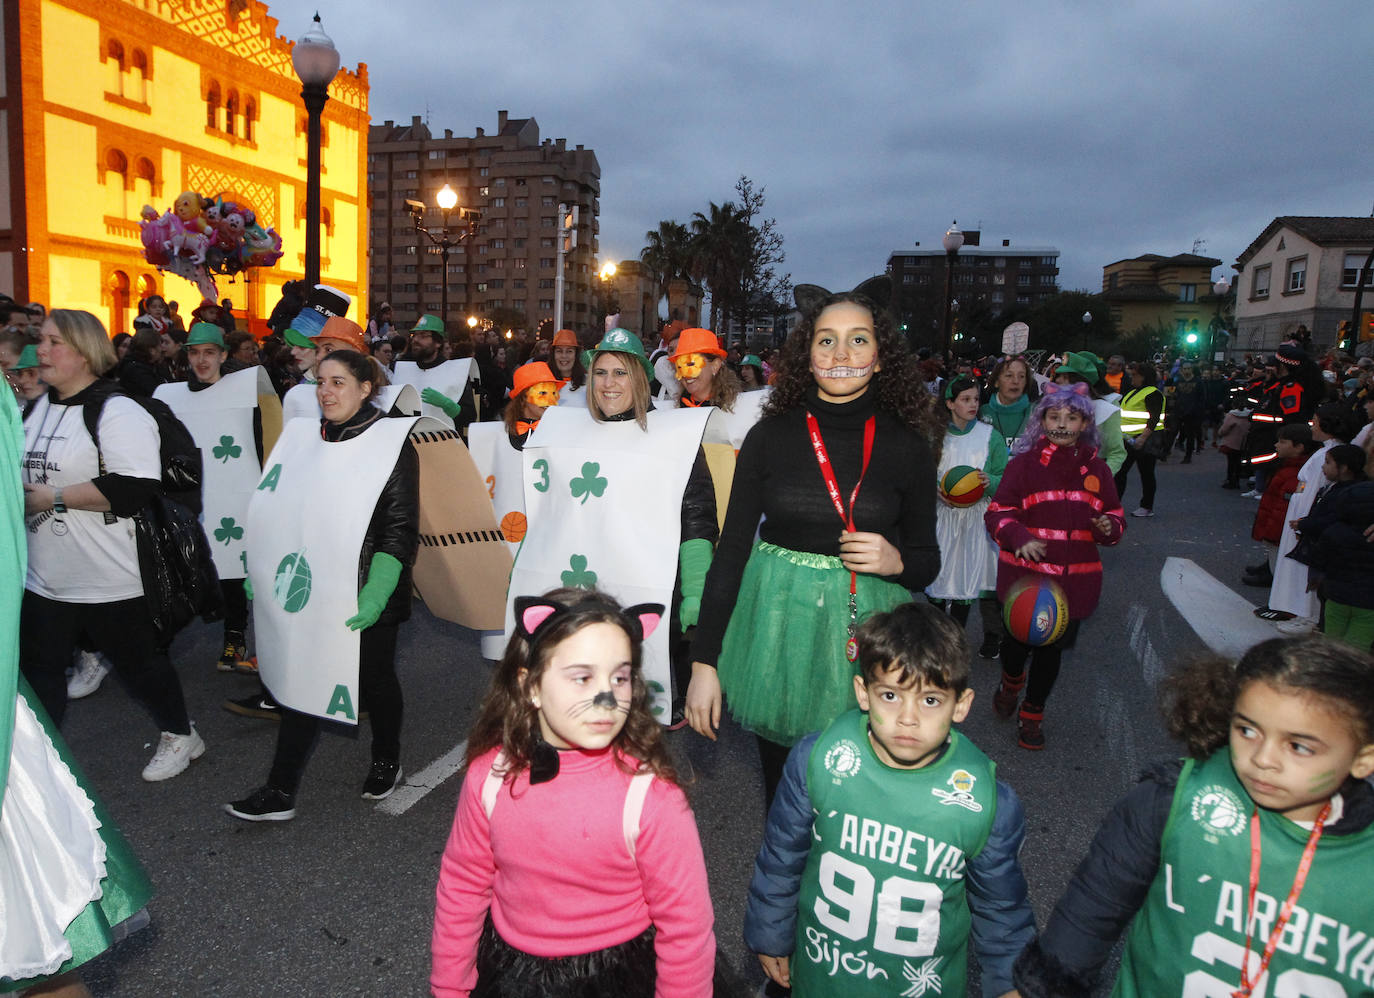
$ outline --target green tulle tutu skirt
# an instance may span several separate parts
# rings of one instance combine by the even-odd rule
[[[718,662],[718,673],[731,715],[743,727],[768,740],[787,746],[824,727],[837,716],[856,706],[852,681],[857,667],[847,659],[850,574],[836,557],[796,551],[759,541],[747,563]],[[858,622],[913,599],[905,588],[876,576],[859,574],[857,581]]]

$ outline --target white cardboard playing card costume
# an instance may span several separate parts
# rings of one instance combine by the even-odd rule
[[[433,388],[456,403],[465,391],[471,375],[472,358],[449,360],[432,368],[422,370],[414,361],[397,361],[392,379],[394,383],[412,386],[420,394],[426,388]],[[454,421],[438,407],[422,402],[422,414],[436,419],[449,428],[454,428]]]
[[[468,432],[468,442],[471,455],[490,498],[494,516],[513,560],[516,556],[526,535],[528,524],[524,494],[524,464],[521,451],[511,445],[508,433],[503,422],[471,423]],[[499,660],[504,651],[506,640],[504,628],[499,627],[483,633],[481,643],[483,658]]]
[[[261,475],[254,433],[254,409],[261,411],[264,453],[269,453],[281,428],[281,407],[264,368],[252,367],[226,375],[214,384],[194,392],[184,383],[162,384],[155,390],[154,397],[166,403],[188,430],[202,454],[202,521],[220,579],[242,579],[245,575],[244,561],[246,546],[245,522],[249,501]]]
[[[506,633],[512,633],[514,596],[540,594],[561,586],[597,587],[626,605],[650,602],[671,605],[680,539],[680,518],[677,513],[710,412],[704,409],[656,410],[649,413],[647,433],[634,421],[596,423],[586,410],[557,407],[548,410],[523,450],[526,513],[529,527],[513,569],[507,602]],[[657,629],[644,643],[643,670],[653,696],[652,711],[666,723],[671,709],[671,687],[667,627]]]

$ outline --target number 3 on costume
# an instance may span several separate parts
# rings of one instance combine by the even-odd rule
[[[935,952],[938,941],[939,911],[944,896],[936,884],[893,876],[885,878],[875,900],[877,923],[873,945],[876,950],[904,957],[928,957]],[[861,940],[867,937],[874,900],[875,879],[866,867],[833,853],[822,855],[819,873],[820,886],[823,897],[816,900],[815,913],[819,922],[828,929],[850,940]],[[898,938],[898,931],[915,930],[915,938]],[[837,883],[837,877],[849,881],[852,886],[848,891]],[[914,900],[921,906],[917,909],[903,907],[907,900]]]
[[[1344,998],[1347,992],[1340,982],[1296,968],[1291,968],[1272,979],[1272,998]],[[1245,951],[1243,946],[1209,931],[1195,937],[1191,950],[1193,957],[1211,966],[1218,965],[1234,969],[1235,973],[1229,976],[1237,982]],[[1237,983],[1228,983],[1202,970],[1195,970],[1185,975],[1181,998],[1230,998],[1236,992]],[[1258,973],[1262,954],[1251,950],[1248,970],[1253,975]],[[1254,991],[1253,998],[1265,998],[1266,977]]]
[[[540,481],[533,483],[533,488],[542,493],[547,492],[550,484],[549,469],[548,461],[543,458],[533,461],[532,468],[539,471],[541,475]]]

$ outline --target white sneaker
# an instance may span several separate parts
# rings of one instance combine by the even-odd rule
[[[205,752],[206,746],[193,723],[191,732],[186,735],[179,735],[169,732],[162,732],[157,750],[152,759],[142,772],[142,778],[148,782],[156,782],[172,778],[186,770],[192,760],[198,759]]]
[[[72,700],[83,698],[93,693],[98,689],[111,668],[109,664],[99,653],[82,651],[78,653],[74,670],[68,678],[67,687],[68,698]]]
[[[1131,514],[1131,516],[1141,518],[1154,516],[1152,509],[1150,509],[1143,507],[1135,509]]]
[[[1303,617],[1296,617],[1289,620],[1277,623],[1275,628],[1282,633],[1290,635],[1301,635],[1309,633],[1314,630],[1317,624],[1317,620]]]

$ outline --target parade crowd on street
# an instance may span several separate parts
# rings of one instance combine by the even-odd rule
[[[913,351],[889,317],[886,277],[845,292],[798,285],[800,321],[781,347],[756,353],[677,320],[646,336],[616,326],[536,337],[378,307],[355,323],[348,294],[291,282],[260,335],[238,328],[230,303],[204,302],[187,316],[157,294],[140,302],[132,333],[112,334],[92,313],[0,298],[4,487],[0,621],[0,992],[86,996],[79,967],[146,925],[153,885],[62,739],[68,703],[118,683],[158,734],[142,780],[171,781],[216,747],[193,718],[221,706],[275,741],[269,771],[223,790],[223,821],[288,822],[321,791],[308,770],[315,743],[337,722],[369,732],[370,765],[357,782],[362,801],[385,800],[407,781],[406,686],[396,667],[414,605],[480,633],[491,680],[467,735],[462,786],[437,872],[429,990],[439,998],[613,995],[671,998],[731,994],[715,938],[742,932],[771,996],[919,996],[968,994],[971,959],[984,996],[1177,995],[1374,996],[1374,894],[1348,887],[1374,869],[1374,362],[1320,346],[1300,326],[1271,354],[1212,361],[1173,351],[1132,358],[1079,351],[948,357]],[[975,710],[997,715],[1011,751],[1038,752],[1057,740],[1054,690],[1101,651],[1079,635],[1107,588],[1139,582],[1105,575],[1099,549],[1185,518],[1160,464],[1225,463],[1218,486],[1255,500],[1236,533],[1264,557],[1233,569],[1274,634],[1237,656],[1175,662],[1160,687],[1165,724],[1184,755],[1154,764],[1108,814],[1049,918],[1038,930],[1020,860],[1028,825],[1016,790],[957,725]],[[714,742],[726,712],[756,739],[766,810],[742,926],[716,922],[690,786],[663,733],[687,728]],[[208,662],[173,661],[172,638],[197,616],[223,629],[222,653]],[[180,676],[199,668],[250,677],[220,704],[188,702]],[[1123,940],[1115,982],[1101,978]]]

